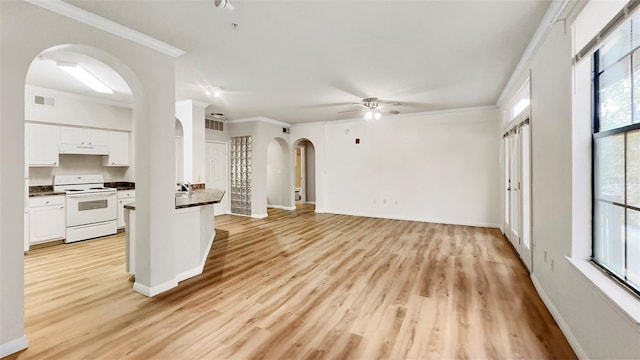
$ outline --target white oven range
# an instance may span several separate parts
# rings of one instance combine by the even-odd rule
[[[105,188],[103,175],[61,175],[54,177],[54,191],[64,191],[66,195],[66,234],[65,243],[69,243],[113,234],[117,233],[117,190],[113,188]]]

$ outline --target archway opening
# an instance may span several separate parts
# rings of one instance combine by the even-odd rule
[[[311,204],[315,205],[317,196],[316,189],[316,151],[315,147],[311,141],[307,139],[300,139],[294,143],[294,161],[293,165],[294,179],[293,186],[294,200],[296,205]]]

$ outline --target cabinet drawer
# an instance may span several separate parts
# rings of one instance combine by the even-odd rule
[[[29,206],[30,208],[46,206],[61,205],[65,205],[65,196],[61,195],[57,196],[51,196],[33,197],[29,198]]]
[[[135,198],[135,190],[121,190],[117,192],[118,198],[118,199]]]

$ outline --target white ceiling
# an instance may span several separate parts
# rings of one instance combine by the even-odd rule
[[[66,0],[72,4],[187,51],[176,62],[176,100],[192,99],[212,104],[207,110],[224,113],[227,120],[261,116],[292,123],[353,118],[358,114],[338,114],[339,111],[359,109],[352,103],[370,95],[404,104],[393,109],[406,113],[494,105],[551,2],[539,0],[376,1],[292,0],[288,1],[232,0],[234,11],[216,8],[211,0],[115,1]],[[37,69],[48,62],[35,62],[26,82],[35,85],[88,94],[73,79],[51,74],[55,69]],[[225,92],[219,99],[205,93],[205,86],[221,86]],[[131,96],[120,90],[114,96],[122,102]]]

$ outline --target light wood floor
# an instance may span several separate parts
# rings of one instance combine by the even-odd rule
[[[126,358],[205,359],[317,359],[394,359],[575,358],[574,353],[537,295],[523,267],[497,229],[479,228],[312,213],[314,208],[307,206],[292,212],[269,209],[269,218],[261,220],[227,215],[217,217],[217,235],[204,274],[181,283],[177,288],[151,299],[133,292],[128,276],[124,271],[124,237],[120,236],[35,250],[26,255],[25,276],[26,333],[31,347],[10,359],[121,359]]]

